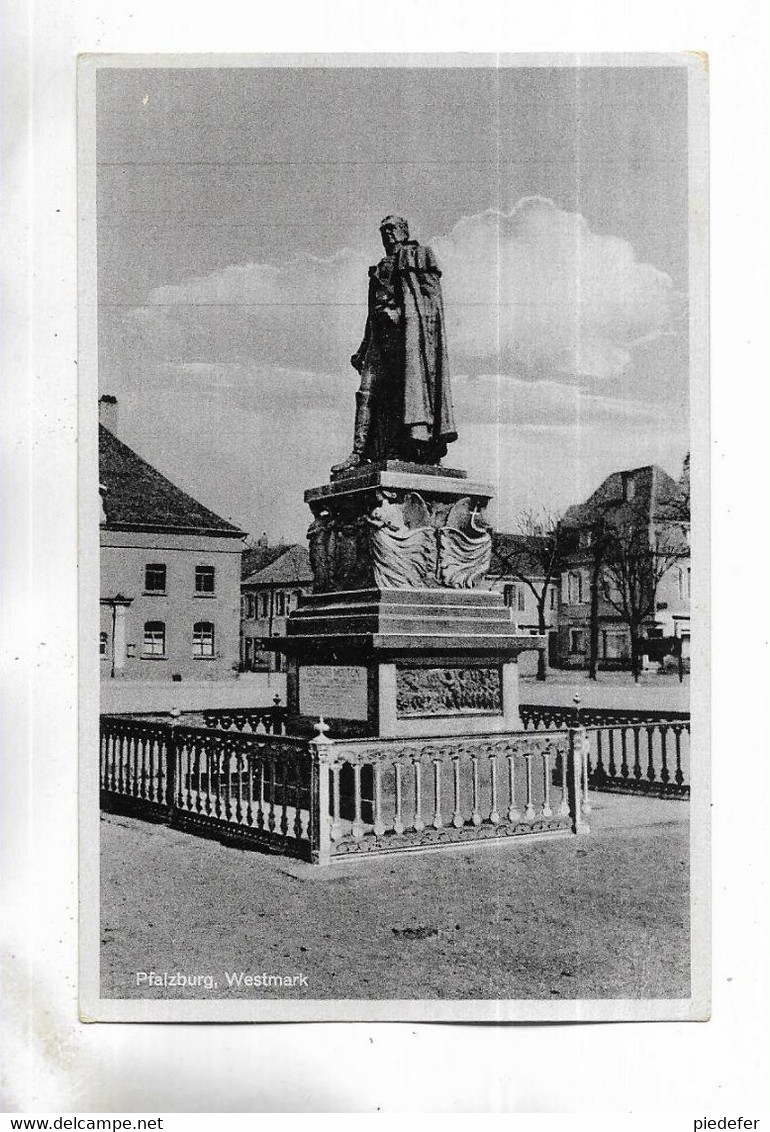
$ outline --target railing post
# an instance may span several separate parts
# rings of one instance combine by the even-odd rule
[[[569,811],[573,833],[580,835],[588,834],[591,830],[584,816],[588,808],[583,803],[583,789],[588,739],[586,729],[578,725],[569,728],[569,742],[567,756],[567,784]]]
[[[329,773],[331,757],[334,742],[326,733],[329,727],[320,716],[318,722],[314,725],[317,735],[309,743],[311,758],[311,781],[309,827],[312,862],[320,866],[328,866],[331,858],[331,828],[329,782]]]
[[[166,796],[167,818],[171,822],[176,806],[177,772],[178,740],[176,731],[181,713],[180,709],[176,708],[170,711],[171,719],[167,740],[166,771],[167,769],[166,786]]]

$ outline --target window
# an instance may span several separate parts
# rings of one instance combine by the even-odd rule
[[[552,611],[556,609],[557,601],[557,591],[555,586],[550,589],[550,596],[549,607]]]
[[[636,486],[634,476],[632,472],[622,472],[622,496],[624,501],[630,501],[634,499]]]
[[[505,585],[503,591],[504,605],[507,607],[512,607],[514,603],[515,585]]]
[[[166,630],[165,623],[161,621],[149,621],[144,624],[143,645],[143,655],[148,656],[164,656],[166,652]]]
[[[199,565],[195,571],[195,593],[198,595],[210,595],[215,593],[215,568],[211,566]]]
[[[201,658],[214,656],[214,625],[210,622],[197,622],[193,628],[193,657]]]
[[[276,616],[283,616],[286,611],[286,595],[282,592],[278,591],[275,596],[275,612]]]
[[[260,614],[262,618],[267,618],[269,615],[269,593],[262,593],[260,596]]]
[[[108,632],[100,632],[100,646],[99,651],[100,657],[108,657]]]
[[[151,563],[145,566],[145,591],[149,593],[166,593],[166,564]]]
[[[603,654],[605,659],[623,660],[628,659],[629,653],[627,634],[622,630],[603,630]]]
[[[586,635],[584,630],[578,629],[570,630],[570,652],[581,654],[585,652],[586,646]]]
[[[580,604],[583,600],[583,581],[581,572],[577,571],[571,571],[568,576],[568,601],[572,604]]]
[[[689,600],[691,594],[690,590],[691,580],[691,567],[677,567],[678,594],[680,601]]]
[[[526,597],[523,586],[516,586],[517,612],[524,612],[526,607],[526,602],[525,597]]]

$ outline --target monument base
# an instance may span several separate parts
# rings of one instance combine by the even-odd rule
[[[545,638],[519,634],[500,593],[479,587],[489,572],[493,542],[483,514],[494,492],[491,485],[470,481],[462,470],[389,461],[352,469],[304,495],[314,517],[307,535],[315,592],[302,598],[287,620],[287,637],[269,641],[269,647],[286,655],[288,724],[293,733],[309,733],[320,715],[329,723],[332,737],[443,737],[519,731],[517,656],[524,650],[545,649]]]
[[[329,723],[333,737],[433,737],[495,733],[520,729],[517,656],[524,650],[545,648],[545,638],[518,633],[500,593],[480,590],[424,590],[366,590],[305,596],[288,620],[288,637],[271,641],[271,647],[287,656],[287,707],[291,726],[307,732],[320,715]]]

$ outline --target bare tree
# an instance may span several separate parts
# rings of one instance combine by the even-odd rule
[[[635,682],[640,676],[642,630],[645,622],[655,614],[658,587],[665,574],[690,553],[682,521],[651,522],[648,510],[625,505],[622,516],[616,515],[614,521],[603,526],[602,554],[603,564],[601,572],[604,584],[603,599],[614,608],[628,627],[631,647],[631,664]]]
[[[566,540],[558,516],[544,508],[540,509],[526,509],[521,512],[516,523],[516,539],[511,545],[496,545],[496,555],[510,575],[529,588],[535,598],[538,616],[538,632],[542,635],[547,634],[546,607],[550,588],[559,581],[562,566]],[[545,653],[541,650],[538,654],[537,680],[546,680],[547,665]]]

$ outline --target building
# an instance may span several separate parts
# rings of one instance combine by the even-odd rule
[[[101,559],[101,603],[100,648],[102,677],[136,680],[209,680],[233,676],[239,665],[239,615],[241,558],[245,533],[186,494],[118,439],[116,398],[104,397],[100,400],[99,466],[102,519],[100,527]]]
[[[241,665],[243,670],[281,671],[284,660],[282,655],[265,648],[265,640],[286,635],[286,617],[297,605],[301,595],[310,591],[313,579],[308,550],[299,544],[274,548],[262,547],[264,561],[261,566],[242,579],[241,586]]]
[[[658,660],[680,648],[684,657],[689,656],[690,581],[689,540],[689,497],[681,480],[679,484],[660,468],[653,465],[612,473],[584,503],[569,508],[561,523],[568,535],[561,576],[558,619],[556,662],[564,667],[583,668],[589,663],[592,599],[595,577],[598,638],[598,668],[631,668],[632,646],[629,627],[617,606],[620,602],[616,581],[603,562],[602,531],[639,531],[639,554],[652,555],[657,546],[666,550],[656,556],[662,576],[647,584],[650,607],[642,623],[643,654]]]
[[[535,635],[540,633],[538,598],[546,584],[541,557],[536,552],[533,541],[537,537],[501,532],[493,532],[492,563],[484,583],[492,590],[503,594],[505,604],[509,607],[511,618],[520,632]],[[545,621],[545,632],[548,638],[550,658],[555,646],[559,586],[557,581],[547,586],[544,611]],[[521,653],[519,660],[520,674],[530,675],[537,670],[537,651]]]

